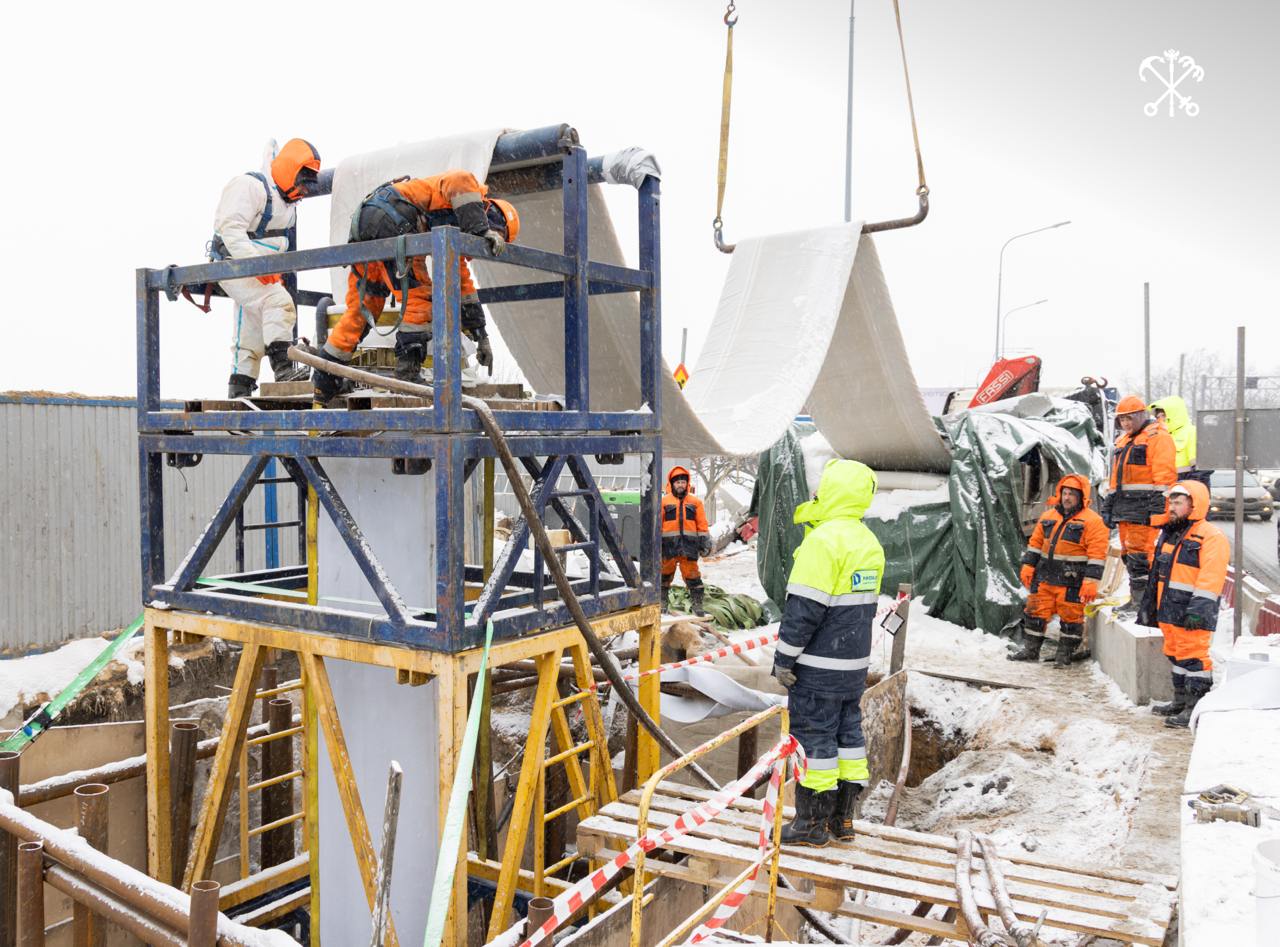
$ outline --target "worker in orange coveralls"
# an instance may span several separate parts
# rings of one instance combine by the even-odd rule
[[[1055,659],[1055,668],[1067,668],[1083,636],[1084,606],[1096,598],[1105,563],[1110,533],[1102,519],[1090,506],[1090,484],[1085,476],[1069,474],[1060,480],[1056,494],[1038,520],[1022,558],[1021,581],[1030,593],[1026,603],[1023,621],[1023,648],[1008,658],[1017,661],[1037,661],[1044,641],[1046,624],[1056,614],[1060,619],[1060,639]]]
[[[693,494],[689,470],[679,465],[670,468],[667,479],[667,488],[662,497],[661,583],[663,611],[669,610],[669,593],[678,566],[689,592],[693,614],[702,614],[704,600],[704,587],[697,559],[711,552],[710,532],[702,500]]]
[[[400,180],[381,185],[367,196],[352,216],[351,243],[426,232],[436,225],[456,225],[464,232],[485,238],[493,254],[500,254],[507,243],[516,241],[520,222],[515,207],[505,200],[486,197],[487,189],[468,171],[456,170],[432,177]],[[423,256],[405,261],[402,272],[394,259],[353,265],[349,275],[344,314],[326,341],[321,354],[330,361],[350,362],[356,347],[383,310],[388,295],[397,296],[403,316],[396,335],[397,377],[416,382],[429,350],[432,316],[432,284]],[[487,335],[486,318],[465,256],[460,261],[462,331],[477,344],[477,361],[492,371],[492,351]],[[338,377],[317,371],[315,385],[318,400],[327,401],[340,390]]]
[[[1220,597],[1225,583],[1231,547],[1222,531],[1207,521],[1210,499],[1208,488],[1198,481],[1180,481],[1169,491],[1168,522],[1158,536],[1152,579],[1138,613],[1138,624],[1160,628],[1164,638],[1164,652],[1171,663],[1173,702],[1153,705],[1153,713],[1166,717],[1166,727],[1187,728],[1195,705],[1212,687],[1212,662],[1209,651],[1211,639],[1217,624]]]
[[[1128,395],[1119,402],[1116,411],[1117,422],[1123,431],[1115,444],[1108,494],[1103,501],[1102,514],[1108,526],[1118,526],[1130,588],[1131,607],[1136,610],[1145,593],[1157,534],[1165,519],[1165,495],[1177,480],[1176,449],[1173,438],[1162,424],[1149,415],[1144,401],[1136,395]]]

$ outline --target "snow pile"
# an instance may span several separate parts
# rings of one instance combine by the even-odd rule
[[[110,638],[93,637],[75,640],[53,651],[7,660],[0,660],[0,719],[4,719],[14,709],[42,702],[54,696],[67,685],[110,644]],[[140,685],[144,678],[144,666],[139,656],[144,644],[140,634],[133,642],[123,648],[113,663],[123,666],[128,682],[132,685]]]
[[[898,489],[882,490],[877,492],[866,514],[867,517],[886,522],[896,521],[902,512],[915,506],[949,501],[949,486],[945,482],[932,489],[926,490]]]

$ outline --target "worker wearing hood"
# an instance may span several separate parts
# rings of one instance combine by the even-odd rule
[[[1189,413],[1184,399],[1175,395],[1157,400],[1149,406],[1156,420],[1163,423],[1173,439],[1175,447],[1175,461],[1179,479],[1195,479],[1207,483],[1207,472],[1197,471],[1197,433],[1195,425],[1191,422]]]
[[[277,151],[271,140],[263,169],[238,175],[225,185],[215,213],[214,235],[208,246],[210,260],[246,259],[277,254],[288,249],[288,233],[295,225],[295,205],[313,187],[320,169],[320,157],[314,146],[302,139],[291,139]],[[233,332],[232,372],[227,386],[230,398],[248,397],[256,387],[261,359],[268,356],[276,382],[306,379],[307,370],[290,361],[286,353],[293,340],[297,308],[277,273],[222,281],[218,285],[236,304]]]
[[[1102,514],[1107,524],[1117,526],[1129,580],[1131,603],[1135,610],[1146,589],[1157,535],[1165,520],[1165,493],[1177,481],[1176,452],[1172,437],[1164,426],[1149,414],[1146,403],[1136,395],[1128,395],[1121,399],[1116,409],[1116,420],[1122,431],[1115,444],[1108,493],[1103,502]]]
[[[862,519],[876,492],[876,476],[868,466],[852,460],[834,459],[824,468],[815,499],[796,508],[794,521],[807,527],[805,538],[795,552],[772,674],[787,688],[791,732],[801,744],[807,756],[807,770],[796,790],[796,819],[782,831],[785,843],[825,846],[831,834],[842,840],[852,839],[855,802],[870,778],[860,708],[870,654],[873,622],[885,563],[883,548]]]
[[[678,567],[689,591],[693,614],[702,614],[705,592],[698,561],[699,557],[707,555],[711,552],[710,532],[702,500],[694,495],[689,470],[679,465],[672,467],[667,476],[667,489],[662,497],[661,582],[663,611],[669,610],[669,593]]]
[[[1022,558],[1020,580],[1029,593],[1023,617],[1023,648],[1008,659],[1018,661],[1038,661],[1045,636],[1046,625],[1056,615],[1060,620],[1060,638],[1054,667],[1067,668],[1083,637],[1085,605],[1096,598],[1107,554],[1110,532],[1099,515],[1090,506],[1090,484],[1087,478],[1078,474],[1068,474],[1060,480],[1057,491],[1037,522]]]
[[[1210,499],[1209,490],[1202,482],[1183,480],[1170,489],[1169,520],[1158,537],[1152,579],[1138,613],[1138,624],[1160,628],[1164,638],[1164,652],[1171,664],[1173,702],[1153,705],[1152,712],[1166,717],[1167,727],[1187,727],[1196,704],[1212,687],[1212,661],[1208,650],[1217,619],[1231,551],[1225,535],[1207,520]]]

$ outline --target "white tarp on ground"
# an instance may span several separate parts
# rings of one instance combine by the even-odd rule
[[[737,247],[707,342],[686,390],[682,392],[666,370],[662,377],[664,450],[675,455],[754,454],[772,445],[796,415],[808,411],[836,452],[882,469],[947,471],[950,460],[915,383],[872,239],[855,223],[740,241]],[[366,193],[381,182],[403,175],[424,176],[462,167],[485,179],[497,129],[397,147],[344,160],[335,173],[330,236],[335,243],[347,240],[351,213]],[[590,298],[591,402],[594,409],[624,411],[640,408],[638,295],[610,294]],[[554,299],[489,306],[491,317],[531,385],[542,394],[564,391],[563,302]],[[514,199],[521,216],[520,245],[558,252],[562,250],[562,195],[557,189]],[[599,186],[590,191],[590,259],[613,264],[626,263]],[[489,287],[555,278],[479,259],[473,263],[480,285]],[[333,273],[334,299],[345,296],[345,270]]]

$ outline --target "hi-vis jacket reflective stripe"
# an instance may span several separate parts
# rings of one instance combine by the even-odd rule
[[[816,499],[797,507],[794,521],[811,527],[795,553],[774,662],[776,667],[792,669],[798,678],[795,688],[855,700],[863,689],[870,655],[872,628],[885,562],[883,548],[861,519],[875,495],[876,479],[870,468],[853,460],[831,460],[823,471]]]
[[[1165,425],[1174,442],[1176,467],[1179,474],[1187,473],[1195,467],[1197,454],[1196,427],[1191,423],[1185,402],[1182,398],[1175,395],[1158,400],[1150,405],[1152,411],[1159,410],[1165,413]]]
[[[675,465],[668,473],[667,488],[662,497],[662,557],[667,560],[679,557],[694,559],[709,554],[711,550],[711,541],[709,527],[702,500],[693,494],[692,481],[688,469]],[[671,482],[678,477],[683,477],[690,481],[684,497],[676,498]]]
[[[1176,454],[1173,439],[1163,425],[1151,417],[1134,435],[1125,434],[1117,438],[1109,484],[1113,495],[1109,498],[1111,521],[1137,523],[1144,525],[1161,525],[1164,521],[1165,493],[1177,481]]]
[[[1220,596],[1225,583],[1230,554],[1229,544],[1224,534],[1205,519],[1209,505],[1209,488],[1197,481],[1182,481],[1192,498],[1191,524],[1182,529],[1165,528],[1158,537],[1147,601],[1154,595],[1155,618],[1162,630],[1185,630],[1187,616],[1194,614],[1200,621],[1201,627],[1210,631],[1216,627]]]
[[[1103,572],[1110,532],[1099,515],[1090,506],[1090,485],[1086,477],[1070,473],[1061,479],[1056,493],[1034,529],[1022,558],[1023,565],[1032,565],[1036,571],[1031,591],[1036,591],[1040,583],[1069,588],[1068,601],[1078,601],[1079,586],[1086,579],[1101,580]],[[1070,517],[1065,517],[1060,506],[1060,495],[1065,486],[1082,491],[1083,507]]]

